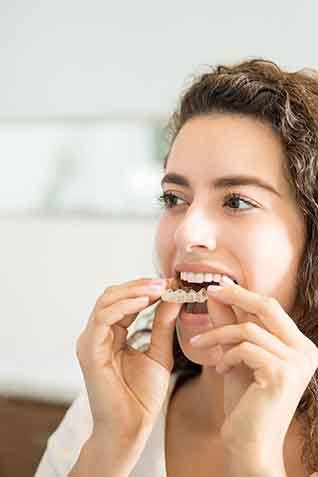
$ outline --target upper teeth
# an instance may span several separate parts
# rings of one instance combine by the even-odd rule
[[[220,283],[221,277],[225,277],[229,279],[233,282],[233,279],[232,279],[226,275],[207,273],[201,273],[185,272],[181,272],[180,276],[182,280],[183,280],[194,283],[210,282],[212,281]]]

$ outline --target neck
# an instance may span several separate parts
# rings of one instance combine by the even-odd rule
[[[201,434],[218,435],[225,419],[224,408],[224,388],[223,384],[224,378],[216,372],[214,367],[202,366],[202,370],[201,374],[188,380],[181,386],[182,392],[177,389],[174,400],[178,400],[177,408],[180,413],[189,426],[194,431],[198,430]]]
[[[184,433],[189,433],[203,439],[206,443],[210,442],[220,442],[220,431],[225,419],[224,408],[224,376],[220,375],[215,371],[215,367],[202,366],[202,371],[200,375],[190,379],[184,383],[173,398],[175,411],[179,417],[182,428]],[[284,458],[289,464],[289,468],[297,468],[302,469],[301,459],[301,455],[303,440],[303,436],[300,423],[294,416],[288,429],[284,444]],[[178,392],[182,389],[181,393]]]

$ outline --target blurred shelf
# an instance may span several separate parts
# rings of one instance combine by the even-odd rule
[[[48,438],[59,425],[70,403],[60,404],[48,403],[44,401],[40,401],[20,398],[9,398],[0,396],[0,473],[1,477],[33,477],[43,454],[46,448]]]

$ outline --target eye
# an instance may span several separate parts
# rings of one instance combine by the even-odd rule
[[[224,201],[223,206],[232,202],[232,205],[236,203],[243,202],[251,207],[243,208],[233,207],[229,206],[228,208],[234,213],[242,212],[248,210],[252,208],[258,208],[252,202],[242,197],[240,194],[231,192],[224,197]],[[157,197],[158,202],[162,202],[163,203],[162,207],[166,209],[170,209],[176,207],[178,204],[175,202],[179,200],[185,200],[181,198],[172,193],[165,192]]]
[[[163,204],[160,206],[167,209],[172,208],[176,206],[175,201],[178,200],[184,200],[178,197],[174,194],[166,192],[162,193],[164,194],[159,195],[159,197],[157,197],[158,202],[162,202]]]
[[[226,196],[225,196],[224,200],[225,200],[224,204],[232,202],[232,204],[236,202],[244,202],[244,203],[249,205],[250,207],[245,208],[241,209],[234,207],[230,207],[231,211],[235,213],[246,210],[250,210],[252,208],[257,208],[257,206],[255,205],[250,201],[244,198],[239,194],[235,193],[231,193]]]

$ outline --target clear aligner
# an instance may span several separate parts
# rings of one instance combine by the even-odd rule
[[[180,303],[192,303],[196,302],[203,303],[208,299],[206,289],[202,287],[199,292],[192,289],[188,292],[182,289],[173,290],[169,289],[165,290],[161,297],[163,301],[173,302]]]

